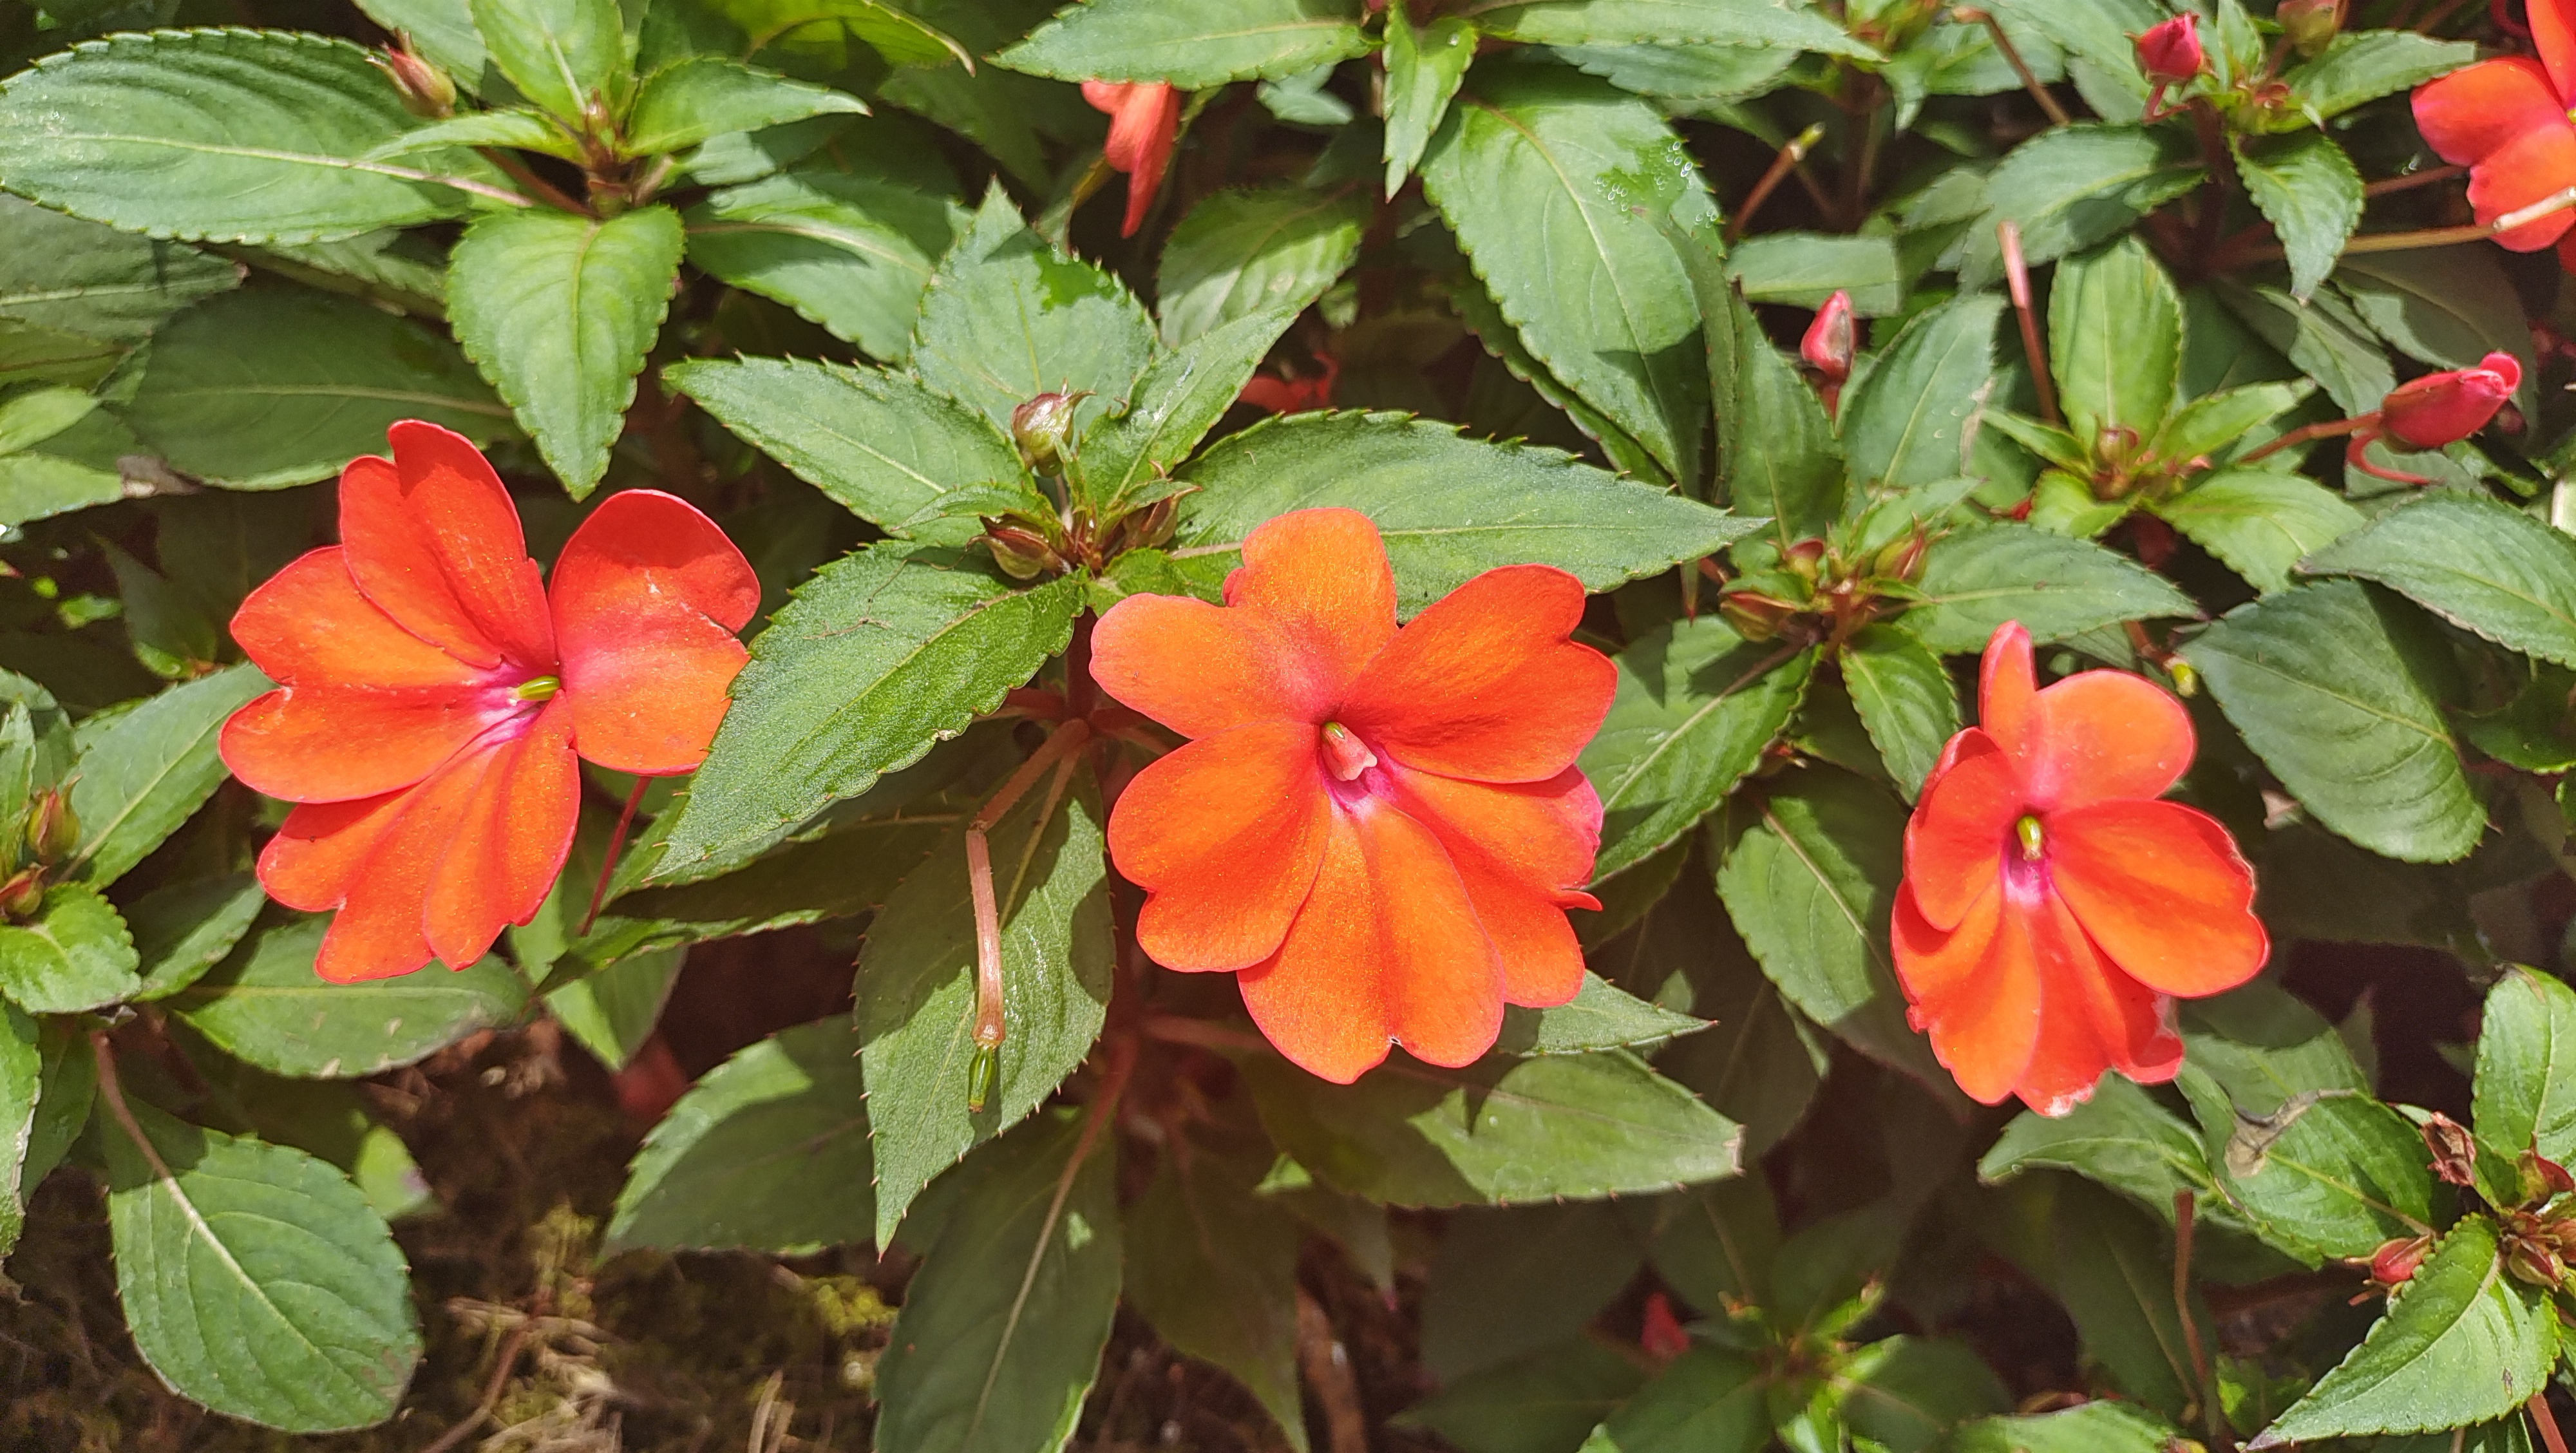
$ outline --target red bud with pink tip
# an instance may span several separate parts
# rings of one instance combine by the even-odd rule
[[[2189,11],[2156,25],[2134,37],[2137,60],[2149,80],[2161,85],[2177,85],[2197,77],[2206,65],[2205,52],[2197,32],[2199,15]]]

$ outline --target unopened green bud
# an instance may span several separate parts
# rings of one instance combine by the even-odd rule
[[[1719,612],[1722,618],[1747,640],[1757,642],[1771,640],[1802,608],[1797,604],[1747,590],[1728,592],[1720,599]]]
[[[1064,562],[1045,538],[1025,527],[987,519],[984,538],[998,565],[1015,580],[1031,580],[1048,573],[1061,571]]]
[[[80,827],[64,791],[57,788],[40,791],[28,810],[25,822],[25,841],[32,854],[41,861],[52,862],[68,856],[77,844]]]
[[[2326,50],[2343,27],[2345,0],[2282,0],[2274,15],[2291,47],[2303,58],[2314,58]]]
[[[40,866],[28,866],[0,884],[0,913],[13,920],[24,920],[33,916],[41,904],[44,890],[44,869]]]
[[[1013,410],[1011,433],[1023,459],[1036,474],[1052,475],[1061,473],[1066,459],[1071,455],[1074,411],[1086,394],[1049,392],[1030,399]]]
[[[402,34],[397,46],[368,57],[393,83],[407,112],[427,118],[445,118],[452,113],[457,94],[453,80],[441,69],[414,50],[409,34]]]

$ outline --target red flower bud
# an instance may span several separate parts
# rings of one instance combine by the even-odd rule
[[[2384,1243],[2374,1251],[2370,1259],[2370,1273],[2373,1280],[2383,1285],[2392,1287],[2404,1284],[2409,1280],[2429,1254],[2434,1240],[2428,1235],[2409,1238],[2396,1238]]]
[[[2515,356],[2497,351],[2486,356],[2476,368],[2432,374],[2405,382],[2385,397],[2380,413],[2383,434],[2412,449],[2433,449],[2464,439],[2484,428],[2519,385],[2522,371]]]
[[[1648,1357],[1659,1363],[1670,1362],[1689,1350],[1691,1337],[1679,1321],[1665,1293],[1653,1292],[1646,1299],[1640,1335],[1641,1348]]]
[[[1800,348],[1801,357],[1831,384],[1839,385],[1849,378],[1855,351],[1855,325],[1849,292],[1837,290],[1819,309],[1804,336]]]
[[[32,865],[21,870],[0,886],[0,913],[13,920],[22,920],[32,917],[41,904],[44,890],[44,868],[38,865]]]
[[[51,862],[67,857],[77,845],[80,829],[78,820],[69,805],[67,792],[58,788],[41,790],[28,808],[23,834],[28,850],[40,861]]]
[[[2133,37],[2137,59],[2149,80],[2160,85],[2172,85],[2186,82],[2199,75],[2206,65],[2205,53],[2197,32],[2199,16],[2187,11]]]

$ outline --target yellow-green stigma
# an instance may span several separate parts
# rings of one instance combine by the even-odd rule
[[[549,700],[558,694],[562,684],[556,676],[547,675],[532,678],[518,685],[514,694],[521,700],[532,702],[541,702]]]
[[[2025,861],[2036,862],[2042,857],[2045,847],[2043,826],[2035,814],[2025,814],[2018,819],[2015,825],[2015,831]]]

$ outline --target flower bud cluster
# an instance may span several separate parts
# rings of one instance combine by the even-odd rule
[[[1765,641],[1802,628],[1802,619],[1813,618],[1803,629],[1837,645],[1902,601],[1919,578],[1933,535],[1918,521],[1894,539],[1871,548],[1857,548],[1829,539],[1805,539],[1779,550],[1775,561],[1747,572],[1729,584],[1719,603],[1720,615],[1748,640]]]

